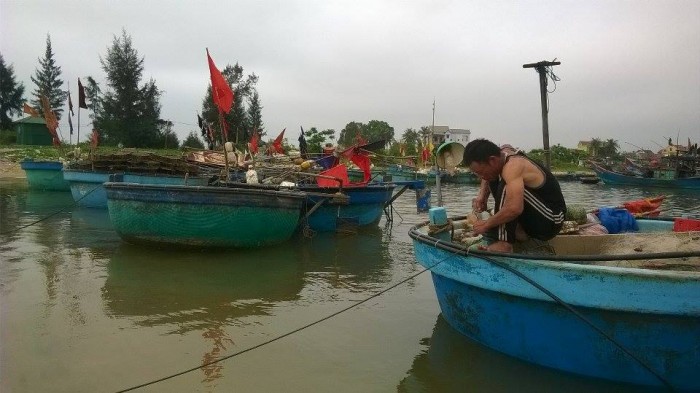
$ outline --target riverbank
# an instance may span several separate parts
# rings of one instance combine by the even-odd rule
[[[4,158],[0,158],[0,178],[26,178],[25,172],[21,168],[19,163],[8,160]]]

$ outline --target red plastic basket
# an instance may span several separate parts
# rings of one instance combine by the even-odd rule
[[[673,232],[677,232],[700,231],[700,220],[696,219],[680,218],[675,218],[674,221]]]

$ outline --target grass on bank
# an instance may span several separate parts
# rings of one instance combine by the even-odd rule
[[[75,146],[63,146],[59,147],[47,146],[17,145],[2,145],[0,148],[0,158],[9,161],[17,163],[25,159],[40,160],[58,160],[66,157],[67,153],[75,149]],[[178,149],[137,149],[133,148],[127,149],[107,146],[97,148],[97,154],[107,154],[127,151],[145,153],[154,153],[162,156],[179,157],[183,155],[185,151]],[[89,145],[81,142],[80,147],[82,154],[86,154],[90,149]]]

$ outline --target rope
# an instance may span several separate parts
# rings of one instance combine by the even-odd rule
[[[13,229],[9,231],[0,232],[0,236],[2,236],[21,230],[39,223],[48,219],[60,213],[65,212],[69,208],[76,206],[79,201],[86,197],[102,185],[100,184],[92,189],[83,196],[77,200],[72,204],[50,214],[40,219],[30,223]]]
[[[675,390],[669,382],[644,361],[626,348],[611,336],[597,326],[590,320],[563,300],[547,289],[524,274],[505,263],[494,258],[484,255],[479,255],[475,257],[485,260],[499,267],[512,273],[522,279],[548,296],[560,305],[573,314],[612,343],[631,358],[639,364],[662,383],[669,391],[674,392]],[[454,249],[453,253],[465,251],[468,256],[470,250],[452,246],[454,245],[450,243],[450,247]],[[437,246],[442,240],[437,240],[433,246]],[[444,249],[443,251],[451,252]],[[442,242],[446,244],[449,242]]]
[[[117,391],[117,393],[121,393],[130,391],[155,384],[209,366],[254,350],[294,334],[337,316],[371,300],[413,279],[423,273],[431,269],[450,258],[457,256],[454,252],[431,266],[411,275],[404,279],[372,295],[365,299],[337,311],[327,316],[276,337],[253,346],[220,358],[170,375],[154,380]]]
[[[652,369],[649,365],[626,348],[611,336],[605,332],[577,310],[550,291],[521,272],[506,264],[496,259],[487,256],[479,255],[478,257],[491,263],[514,274],[530,284],[551,298],[557,303],[569,311],[611,342],[626,354],[636,361],[660,381],[662,382],[669,391],[674,392],[675,390],[669,382],[663,377]]]
[[[429,224],[428,228],[428,236],[432,236],[445,232],[449,230],[453,235],[454,231],[454,228],[452,219],[448,219],[446,223],[441,225],[437,224]]]

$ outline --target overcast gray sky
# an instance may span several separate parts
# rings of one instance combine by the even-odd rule
[[[76,101],[77,78],[90,75],[103,84],[105,76],[98,60],[124,28],[145,63],[144,79],[152,78],[163,92],[161,117],[172,121],[181,140],[194,129],[209,79],[205,50],[207,46],[218,68],[238,62],[246,73],[257,73],[265,127],[272,138],[286,127],[288,139],[295,144],[300,126],[340,130],[350,121],[384,120],[391,125],[398,140],[404,130],[432,124],[432,102],[436,101],[435,124],[472,130],[472,138],[482,137],[528,149],[542,147],[542,125],[537,71],[522,68],[523,64],[557,58],[562,64],[553,70],[561,80],[550,98],[550,143],[574,148],[579,140],[616,138],[624,150],[635,150],[631,144],[656,150],[670,137],[683,143],[700,141],[700,0],[605,1],[387,1],[383,0],[313,1],[130,1],[24,1],[0,0],[0,51],[26,89],[25,99],[35,87],[31,79],[45,50],[46,34],[50,33],[55,57]],[[81,141],[88,132],[86,112],[82,113]],[[67,119],[60,125],[67,139]]]

